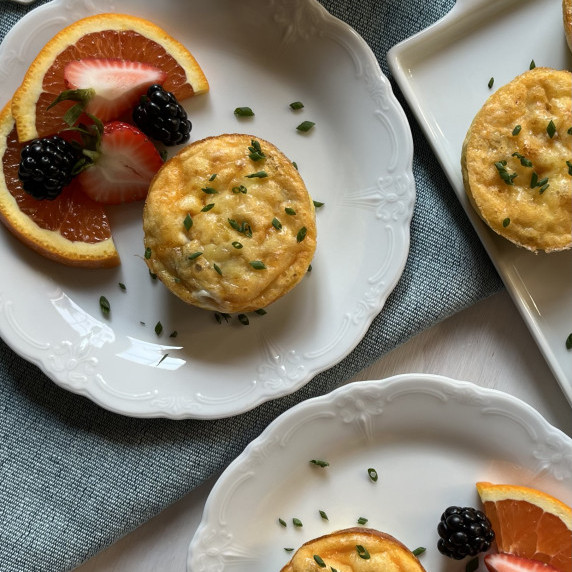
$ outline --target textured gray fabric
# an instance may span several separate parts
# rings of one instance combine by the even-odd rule
[[[181,421],[130,419],[103,410],[84,398],[65,392],[45,377],[36,367],[20,359],[0,340],[0,570],[23,572],[34,570],[47,572],[71,569],[163,509],[228,464],[273,418],[302,400],[328,392],[384,354],[418,332],[502,288],[501,282],[395,84],[394,88],[410,119],[415,145],[414,172],[417,189],[417,201],[411,228],[411,250],[404,274],[380,315],[376,319],[364,339],[347,358],[294,394],[266,404],[246,414],[220,421]],[[448,13],[454,0],[369,0],[356,3],[351,0],[320,0],[329,11],[355,28],[373,50],[387,76],[386,50]],[[31,8],[0,0],[0,38]]]

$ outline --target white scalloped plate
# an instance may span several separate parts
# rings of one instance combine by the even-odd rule
[[[402,273],[409,249],[409,227],[416,193],[411,168],[413,148],[409,126],[371,50],[353,30],[327,13],[315,0],[260,2],[255,1],[207,0],[184,3],[176,0],[124,0],[121,4],[108,0],[96,4],[99,11],[120,11],[150,18],[188,46],[208,75],[212,92],[186,103],[193,122],[193,139],[225,132],[249,132],[276,143],[297,164],[315,200],[326,202],[318,212],[318,246],[312,271],[296,289],[269,308],[266,316],[251,315],[248,328],[234,320],[218,325],[213,314],[183,304],[150,278],[142,257],[141,204],[112,210],[112,226],[122,261],[119,270],[92,271],[63,268],[37,256],[0,229],[3,269],[0,281],[0,334],[20,355],[37,364],[60,386],[88,397],[108,409],[131,416],[164,416],[172,418],[218,418],[241,413],[267,400],[291,393],[348,354],[363,336]],[[31,12],[7,36],[0,49],[0,80],[2,104],[11,96],[32,57],[57,30],[94,10],[94,2],[56,0]],[[236,120],[233,109],[247,105],[255,109],[255,118]],[[103,318],[97,300],[104,294],[111,303],[111,319]],[[307,135],[295,131],[302,119],[317,123]],[[306,107],[297,113],[289,109],[289,102],[301,100]],[[158,337],[153,329],[160,320],[164,333]],[[120,291],[118,282],[126,284],[127,292]]]
[[[474,483],[482,480],[533,486],[572,504],[572,440],[550,424],[533,408],[508,394],[434,375],[408,374],[377,381],[356,382],[322,397],[307,400],[281,415],[229,465],[210,492],[200,524],[189,547],[188,572],[263,572],[280,570],[290,557],[285,548],[296,548],[311,538],[354,525],[360,516],[368,519],[367,525],[392,534],[413,550],[421,545],[427,549],[420,559],[426,570],[433,572],[458,572],[464,564],[438,554],[436,526],[444,509],[451,505],[480,506]],[[309,463],[314,458],[331,463],[325,469]],[[378,482],[369,480],[368,468],[377,469]],[[302,520],[303,528],[292,526],[293,517]],[[328,521],[321,519],[320,509],[327,513]],[[279,525],[279,517],[288,523],[286,527]]]
[[[536,65],[572,70],[572,55],[566,44],[562,20],[562,9],[560,0],[459,0],[447,16],[432,26],[392,48],[388,53],[388,62],[395,77],[434,150],[450,182],[522,316],[568,400],[572,405],[572,351],[566,349],[565,341],[572,331],[572,251],[536,255],[514,246],[491,231],[478,216],[468,200],[463,185],[460,164],[462,142],[474,116],[492,92],[529,68],[532,59]],[[487,87],[491,76],[495,79],[492,90]]]

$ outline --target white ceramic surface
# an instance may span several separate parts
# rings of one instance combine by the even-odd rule
[[[569,504],[572,500],[572,439],[551,425],[532,407],[505,393],[438,376],[409,373],[378,381],[358,382],[300,404],[280,416],[225,471],[215,485],[207,501],[202,520],[189,548],[188,572],[254,572],[280,569],[290,558],[284,547],[296,548],[311,538],[342,528],[354,526],[360,516],[368,519],[367,525],[394,535],[412,549],[421,546],[428,548],[421,560],[426,569],[434,572],[459,570],[459,563],[438,554],[436,525],[443,510],[450,505],[479,506],[475,481],[522,484],[548,491]],[[311,464],[313,458],[331,463],[326,469]],[[377,469],[378,482],[371,482],[367,468]],[[294,516],[304,523],[301,529],[292,525]],[[326,511],[329,521],[323,520],[318,511]],[[279,525],[279,517],[288,523],[286,527]]]
[[[509,291],[569,401],[572,405],[572,351],[566,349],[565,342],[572,329],[572,252],[535,255],[512,245],[492,232],[478,217],[467,199],[463,185],[460,164],[462,142],[473,117],[492,92],[529,68],[532,60],[536,65],[572,70],[572,56],[566,44],[562,22],[561,2],[557,0],[460,0],[446,17],[431,27],[392,48],[388,54],[390,68],[437,155],[454,189]],[[491,90],[487,87],[491,77],[495,80]]]
[[[193,139],[226,132],[247,132],[272,141],[296,162],[314,199],[326,203],[317,213],[318,245],[312,271],[295,290],[270,307],[266,316],[251,315],[248,328],[236,320],[218,325],[212,314],[185,305],[150,278],[142,257],[141,204],[111,209],[111,223],[123,264],[118,269],[95,271],[71,269],[46,261],[18,243],[2,227],[0,235],[4,271],[0,283],[0,335],[21,355],[40,366],[58,385],[86,396],[104,407],[126,415],[180,418],[218,418],[243,412],[267,400],[290,393],[348,354],[363,336],[402,273],[409,247],[409,228],[415,196],[411,166],[413,149],[409,126],[371,50],[353,30],[327,13],[315,0],[276,0],[272,2],[205,0],[191,2],[139,0],[112,1],[56,0],[29,13],[10,31],[0,49],[0,104],[8,101],[34,55],[52,35],[67,24],[96,10],[129,12],[153,20],[190,48],[209,78],[211,92],[185,103],[193,122]],[[236,119],[233,109],[247,105],[257,114],[251,119]],[[104,294],[111,303],[111,317],[103,318],[97,300]],[[304,119],[317,123],[312,131],[302,135],[295,128]],[[288,104],[299,99],[305,108],[293,113]],[[164,328],[160,337],[154,331],[158,321]]]

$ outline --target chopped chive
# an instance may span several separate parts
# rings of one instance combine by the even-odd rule
[[[307,272],[311,272],[312,270],[312,264],[310,264],[307,269]]]
[[[368,473],[369,477],[373,482],[377,482],[378,479],[378,475],[377,471],[373,468],[368,468]]]
[[[282,225],[280,221],[276,218],[273,218],[272,222],[272,226],[278,230],[280,230],[282,229]]]
[[[539,194],[543,194],[547,189],[549,186],[549,184],[547,183],[543,185],[542,185],[539,190]]]
[[[285,213],[289,215],[296,215],[296,211],[293,209],[289,207],[286,207],[285,209]]]
[[[266,172],[262,170],[245,176],[248,178],[265,178],[268,176]]]
[[[502,224],[502,226],[506,228],[510,223],[510,218],[506,217],[508,218],[503,219]]]
[[[303,524],[300,519],[296,518],[294,518],[293,517],[292,522],[295,527],[303,527]]]
[[[414,556],[418,556],[425,552],[426,550],[426,548],[420,546],[412,551],[412,552]]]
[[[318,565],[319,567],[324,568],[326,567],[326,565],[322,558],[318,555],[313,555],[313,557],[315,561]]]
[[[307,231],[306,227],[301,227],[297,234],[297,236],[296,238],[298,243],[302,242],[305,238],[307,233]]]
[[[235,108],[234,112],[235,116],[240,117],[250,117],[255,115],[253,111],[250,107],[239,107]]]
[[[155,326],[154,330],[157,335],[161,335],[162,331],[163,331],[163,327],[160,321],[158,321]]]
[[[266,158],[266,156],[262,150],[259,142],[255,140],[251,140],[251,146],[248,147],[249,152],[249,158],[255,162]]]
[[[232,245],[235,249],[242,249],[243,247],[243,246],[240,242],[236,241],[234,241],[233,240]]]
[[[550,138],[553,138],[556,132],[556,127],[553,120],[550,120],[550,121],[548,124],[546,129],[548,134]]]
[[[290,103],[289,107],[293,110],[298,110],[304,108],[304,107],[303,103],[299,101],[295,101],[295,102]]]
[[[193,224],[193,221],[190,215],[191,214],[187,214],[183,222],[183,224],[186,230],[189,231]]]
[[[465,569],[465,572],[475,572],[479,566],[479,561],[478,557],[475,557],[467,562]]]
[[[150,247],[146,247],[144,254],[145,259],[150,259],[151,255],[151,249]]]
[[[572,176],[572,161],[567,160],[566,163],[568,167],[568,174]]]
[[[534,188],[537,186],[538,182],[538,176],[536,172],[533,172],[531,176],[530,188]]]
[[[304,121],[296,127],[297,130],[301,132],[307,132],[313,128],[315,124],[314,122],[310,121]]]
[[[513,185],[513,179],[517,177],[517,173],[509,174],[506,168],[506,161],[502,160],[494,163],[495,166],[502,180],[508,185]]]
[[[176,338],[178,336],[178,332],[179,331],[175,330],[168,336],[171,338]]]
[[[259,315],[266,315],[267,313],[267,311],[265,309],[261,308],[256,310],[253,312]]]
[[[365,559],[370,559],[370,555],[367,549],[361,545],[356,545],[356,550],[360,558]]]
[[[359,517],[357,521],[357,523],[361,525],[365,525],[368,521],[368,519],[364,517]]]
[[[572,349],[572,333],[568,335],[567,339],[566,337],[565,345],[567,350],[568,350]]]
[[[319,513],[322,519],[325,520],[329,520],[329,519],[325,511],[321,510],[319,510]]]
[[[126,291],[126,287],[125,284],[120,282],[119,284],[118,282],[119,287],[122,291]]]
[[[213,263],[214,270],[220,275],[222,275],[222,271],[219,266],[215,263]]]
[[[249,321],[248,317],[244,314],[240,313],[237,317],[240,323],[246,326],[249,325]]]
[[[331,464],[328,462],[323,460],[313,459],[309,462],[312,464],[316,465],[320,467],[327,467]]]
[[[493,87],[494,81],[494,77],[492,77],[489,79],[488,86],[489,89]]]
[[[299,170],[298,167],[297,163],[294,161],[293,160],[292,164],[296,170]]]
[[[319,208],[323,206],[325,204],[324,202],[316,201],[314,199],[313,203],[315,208]]]
[[[538,180],[536,186],[540,186],[539,187],[543,186],[548,183],[549,178],[545,177],[542,179]]]
[[[217,177],[217,173],[215,173],[211,175],[209,179],[210,182],[211,180],[211,182]]]
[[[200,251],[196,251],[188,256],[188,260],[194,260],[203,254],[204,253]]]
[[[287,525],[287,523],[281,518],[279,518],[278,521],[281,526],[286,527]]]
[[[240,186],[236,186],[232,188],[232,192],[236,194],[240,193],[247,194],[247,189],[245,186],[241,185]]]
[[[266,267],[265,265],[262,261],[256,260],[252,261],[250,261],[249,264],[254,268],[258,270],[262,270],[267,268]]]
[[[212,187],[211,187],[208,186],[201,189],[204,193],[209,194],[217,194],[218,192],[217,190]]]
[[[516,157],[520,160],[521,165],[527,167],[532,167],[533,165],[531,161],[521,154],[517,152],[514,152],[511,156]]]
[[[567,131],[568,136],[569,135],[572,135],[572,127],[569,127]]]
[[[283,549],[287,552],[293,552],[294,550],[295,549],[290,547],[286,547]]]
[[[149,269],[149,274],[151,278],[151,279],[155,280],[157,277],[158,276]]]
[[[535,68],[536,66],[534,59],[532,59],[529,65],[529,69],[531,70]]]
[[[103,314],[107,316],[110,312],[110,304],[108,300],[104,295],[100,296],[99,301],[100,308]]]
[[[517,136],[520,132],[522,128],[520,124],[517,124],[514,128],[512,132],[513,137],[514,136]]]
[[[206,205],[201,209],[201,212],[207,212],[211,210],[215,205],[215,203],[211,203]]]

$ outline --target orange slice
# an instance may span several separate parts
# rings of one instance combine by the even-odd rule
[[[82,192],[74,191],[73,184],[69,186],[53,201],[38,201],[25,192],[18,177],[18,169],[22,144],[18,142],[14,120],[9,102],[0,113],[0,219],[11,232],[26,245],[48,258],[71,266],[92,267],[111,267],[119,264],[119,257],[113,241],[107,217],[101,205],[91,200]]]
[[[523,486],[478,482],[476,486],[487,516],[495,533],[498,550],[549,564],[561,572],[570,572],[572,568],[572,509],[556,498],[539,490]]]
[[[85,58],[118,58],[151,64],[167,73],[167,79],[162,86],[167,90],[173,92],[179,101],[196,94],[207,92],[209,87],[206,77],[192,54],[180,43],[155,24],[141,18],[123,14],[110,13],[91,16],[80,20],[63,29],[47,43],[29,67],[21,85],[12,98],[12,112],[16,121],[19,140],[24,141],[56,133],[66,126],[61,118],[73,102],[63,102],[48,110],[47,108],[60,93],[66,89],[63,75],[65,66],[70,61]]]

